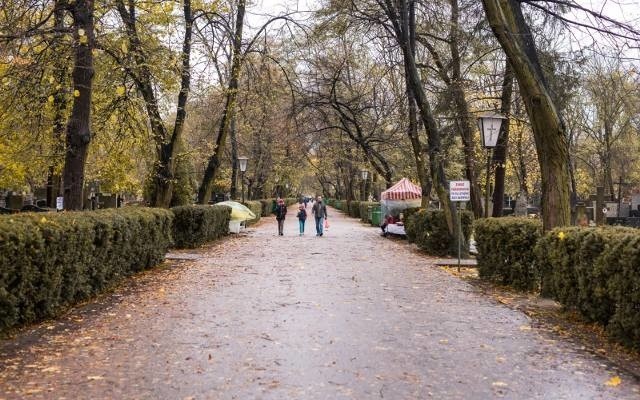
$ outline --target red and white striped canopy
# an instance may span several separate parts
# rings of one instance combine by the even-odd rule
[[[405,200],[420,199],[422,196],[422,191],[420,187],[414,184],[405,177],[398,182],[390,188],[383,192],[382,191],[381,198],[383,200]]]

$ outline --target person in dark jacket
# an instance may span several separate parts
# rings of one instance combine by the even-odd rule
[[[328,218],[326,206],[324,204],[321,196],[318,196],[316,201],[312,208],[312,214],[314,214],[316,226],[316,236],[323,236],[323,228],[324,220]]]
[[[307,218],[307,213],[305,209],[304,204],[300,204],[299,206],[299,210],[297,214],[297,217],[299,221],[299,235],[302,236],[304,235],[306,218]]]
[[[287,213],[287,208],[283,199],[279,198],[278,197],[277,204],[275,210],[276,219],[278,223],[278,232],[280,236],[283,236],[283,229],[284,225],[285,217]]]

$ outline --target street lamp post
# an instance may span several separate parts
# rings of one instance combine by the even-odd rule
[[[245,200],[244,188],[245,182],[245,172],[247,168],[248,157],[240,156],[242,157],[238,157],[239,167],[241,172],[242,188],[241,186],[242,194],[242,201],[244,204]]]
[[[490,174],[492,150],[497,144],[500,133],[501,126],[505,117],[496,113],[486,113],[478,116],[478,125],[481,133],[482,145],[487,151],[487,160],[485,206],[485,217],[489,217],[489,203],[490,181]]]
[[[362,194],[362,201],[366,201],[366,183],[368,176],[368,171],[363,169],[362,171],[361,169],[361,175],[363,183]]]

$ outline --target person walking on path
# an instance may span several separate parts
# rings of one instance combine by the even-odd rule
[[[276,219],[278,223],[278,234],[283,237],[283,229],[284,225],[285,217],[287,213],[287,208],[283,199],[279,198],[278,197],[277,204],[275,210]]]
[[[318,196],[316,201],[312,208],[312,214],[314,214],[316,226],[316,236],[323,236],[323,228],[324,220],[328,218],[326,207],[322,200],[322,196]]]
[[[299,210],[297,216],[297,217],[299,221],[299,235],[302,236],[304,235],[306,218],[307,218],[307,213],[305,209],[304,204],[300,204],[299,206]]]

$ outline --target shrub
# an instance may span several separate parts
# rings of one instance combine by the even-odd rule
[[[537,257],[543,276],[543,293],[557,300],[565,306],[577,309],[586,319],[604,324],[615,339],[629,346],[640,348],[640,250],[640,233],[637,229],[614,227],[601,228],[557,228],[548,233],[540,240],[536,249]]]
[[[381,204],[377,202],[360,202],[359,207],[360,218],[362,222],[369,223],[371,222],[369,216],[369,207],[373,207],[373,208],[377,207]]]
[[[212,205],[214,206],[202,205],[197,205],[193,206],[185,206],[175,207],[171,209],[175,216],[173,227],[173,237],[177,248],[194,248],[224,236],[228,233],[231,208],[226,206]]]
[[[449,255],[457,255],[456,239],[449,233],[445,218],[444,211],[440,210],[426,209],[420,209],[419,211],[411,213],[409,217],[405,217],[405,229],[408,237],[411,233],[412,240],[423,250],[432,255],[440,256]],[[468,245],[473,228],[473,214],[468,211],[463,211],[461,216],[463,233],[465,246],[462,247],[463,254],[467,254],[469,250]],[[411,232],[407,232],[407,227]]]
[[[478,271],[481,278],[508,285],[524,290],[532,290],[539,286],[540,274],[536,267],[534,248],[542,233],[542,226],[540,221],[531,219],[507,217],[503,218],[485,218],[474,221],[474,235],[478,253],[477,257]]]
[[[417,230],[418,224],[417,226],[418,218],[412,218],[412,216],[422,210],[421,208],[408,208],[403,211],[404,217],[405,233],[406,231],[407,238],[410,243],[415,243],[417,235]]]
[[[249,225],[257,223],[260,219],[262,215],[263,209],[263,204],[259,201],[247,201],[243,203],[241,204],[243,204],[249,208],[256,216],[256,218],[252,220],[247,221],[248,226]]]
[[[347,203],[341,200],[335,200],[334,203],[334,207],[338,210],[342,211],[343,209],[343,205],[347,205],[345,204]]]
[[[360,201],[353,200],[349,203],[348,214],[349,216],[355,218],[360,218]]]
[[[96,294],[117,282],[123,277],[158,264],[162,261],[170,244],[173,215],[169,210],[142,208],[127,208],[85,212],[73,212],[43,215],[27,214],[0,216],[0,331],[21,324],[57,315],[70,305]]]
[[[270,198],[268,199],[262,199],[258,201],[261,203],[262,210],[261,211],[261,216],[264,217],[268,217],[268,216],[272,215],[272,211],[274,206],[275,199],[274,198]]]

